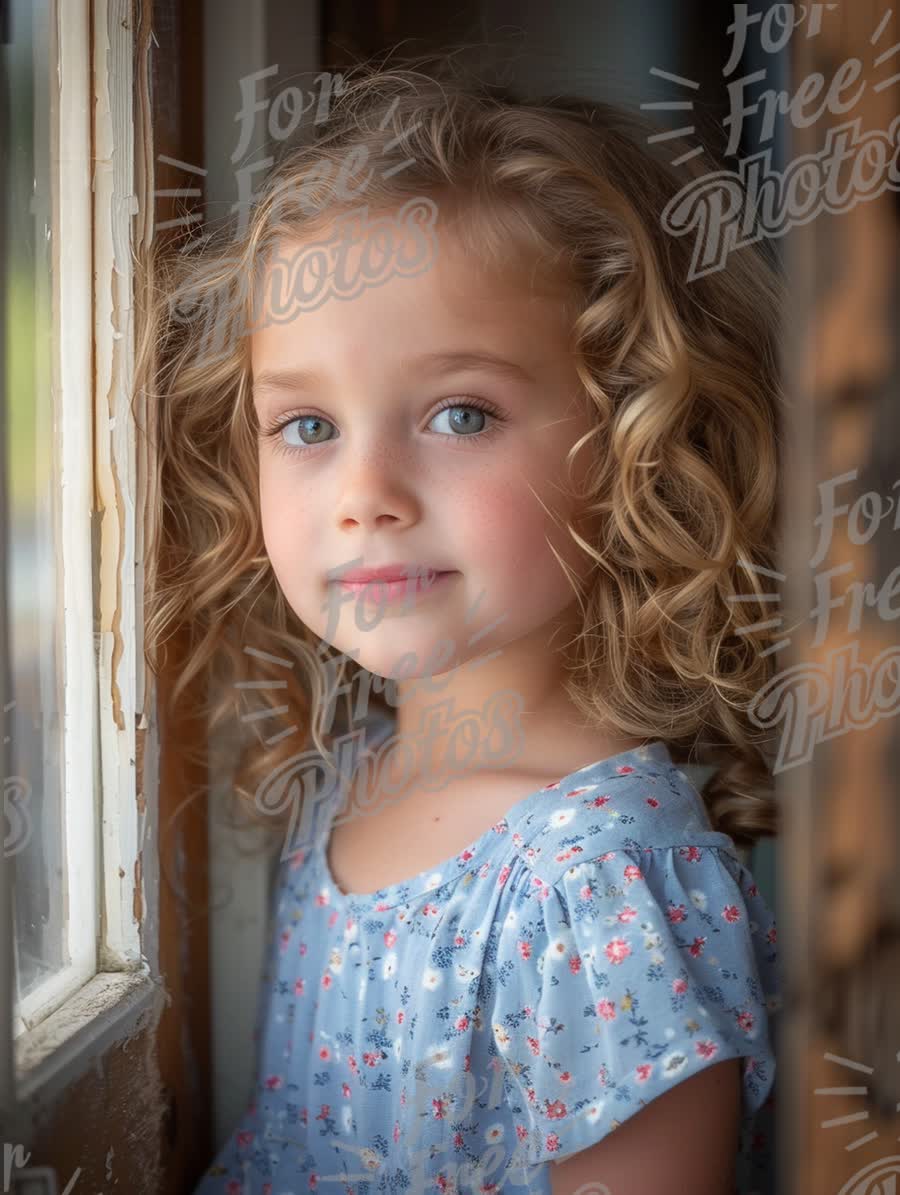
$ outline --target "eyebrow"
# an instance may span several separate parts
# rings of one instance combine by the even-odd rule
[[[538,380],[521,365],[492,353],[483,351],[445,351],[425,354],[405,359],[401,364],[404,369],[424,369],[435,375],[454,371],[473,370],[486,370],[513,381],[535,384]],[[317,371],[301,369],[284,369],[280,370],[263,370],[253,381],[253,391],[255,395],[284,390],[311,389],[322,385],[325,379]]]

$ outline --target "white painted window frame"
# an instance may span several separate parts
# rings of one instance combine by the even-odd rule
[[[139,209],[135,186],[134,52],[138,4],[135,0],[54,0],[51,18],[51,83],[57,84],[51,107],[53,214],[54,403],[61,469],[62,600],[64,608],[64,762],[66,855],[70,872],[68,923],[70,962],[14,1009],[13,1025],[1,1025],[0,1059],[14,1055],[13,1101],[19,1109],[69,1084],[116,1036],[133,1031],[148,1013],[158,1014],[164,998],[158,975],[158,863],[156,837],[158,735],[152,706],[145,716],[141,558],[143,520],[131,396],[134,356],[132,226]],[[11,921],[0,923],[0,958],[11,957]],[[0,1107],[10,1105],[9,1068],[0,1068]],[[143,777],[137,771],[137,731],[145,732]]]

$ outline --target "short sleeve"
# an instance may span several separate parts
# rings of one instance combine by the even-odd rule
[[[660,1095],[706,1067],[736,1057],[742,1058],[743,1124],[759,1110],[773,1084],[775,1059],[768,1019],[779,1003],[774,921],[747,868],[732,851],[719,847],[681,846],[612,850],[567,869],[551,884],[524,868],[497,940],[496,979],[490,1013],[493,1041],[506,1069],[505,1090],[526,1161],[560,1160],[591,1146]]]

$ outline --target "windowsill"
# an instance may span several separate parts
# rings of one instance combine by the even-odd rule
[[[143,1027],[142,1020],[152,1021],[165,1000],[162,982],[154,980],[145,972],[101,972],[96,975],[42,1022],[15,1040],[16,1097],[20,1107],[38,1098],[42,1104],[51,1100],[87,1072],[97,1059],[119,1040],[132,1036]]]

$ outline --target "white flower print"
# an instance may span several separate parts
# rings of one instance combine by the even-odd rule
[[[502,1051],[506,1052],[510,1044],[511,1040],[510,1035],[504,1027],[499,1024],[494,1024],[493,1027],[494,1036],[498,1046]]]
[[[704,892],[698,889],[691,889],[688,894],[691,901],[698,910],[705,911],[707,907],[707,898]]]
[[[452,1064],[452,1054],[448,1047],[439,1043],[432,1046],[425,1059],[425,1065],[431,1067],[436,1067],[442,1069],[448,1069]]]
[[[519,916],[515,909],[511,908],[504,919],[504,925],[506,928],[513,929],[517,927],[519,920]]]
[[[576,816],[576,809],[561,809],[553,812],[548,819],[548,823],[552,828],[557,829],[567,826]]]
[[[343,969],[343,954],[337,947],[331,950],[329,957],[329,968],[335,975],[340,974]]]
[[[593,1124],[597,1122],[601,1116],[605,1105],[605,1101],[594,1101],[585,1108],[583,1112],[584,1117],[589,1123]]]
[[[442,882],[442,873],[437,872],[428,877],[426,884],[425,891],[430,891],[440,886]]]
[[[662,1058],[661,1063],[661,1067],[664,1077],[669,1078],[673,1078],[684,1070],[688,1063],[688,1057],[682,1050],[676,1050]]]
[[[441,985],[441,976],[439,972],[433,968],[426,968],[423,975],[422,986],[432,991],[436,990]]]
[[[504,1129],[501,1123],[496,1123],[485,1129],[485,1140],[490,1144],[496,1144],[503,1140],[504,1134]]]
[[[391,978],[396,973],[397,965],[397,953],[392,951],[385,956],[382,969],[382,974],[383,978]]]

